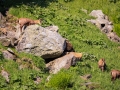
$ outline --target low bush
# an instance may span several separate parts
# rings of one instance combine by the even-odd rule
[[[52,87],[60,89],[62,88],[63,89],[68,88],[72,86],[72,81],[71,83],[72,79],[71,81],[72,77],[72,73],[69,72],[65,70],[61,70],[61,71],[54,75],[53,74],[49,81],[50,82],[46,83],[47,88],[48,87],[51,87],[52,89]]]

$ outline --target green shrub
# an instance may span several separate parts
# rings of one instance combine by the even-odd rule
[[[114,24],[114,28],[115,26],[114,30],[117,34],[118,35],[120,36],[120,24]]]
[[[67,70],[63,71],[61,69],[61,71],[51,77],[50,80],[46,85],[48,87],[60,88],[59,89],[61,88],[66,89],[64,88],[69,88],[72,84],[71,80],[72,78],[72,73],[65,71]]]
[[[38,56],[33,55],[31,54],[25,53],[21,52],[23,53],[19,53],[19,57],[22,58],[24,57],[25,58],[31,59],[33,63],[36,67],[40,68],[40,70],[44,71],[45,67],[45,60],[42,58]]]

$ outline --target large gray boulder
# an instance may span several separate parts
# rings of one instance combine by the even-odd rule
[[[23,35],[21,37],[20,41],[19,41],[17,46],[16,47],[17,50],[21,52],[24,52],[36,55],[36,56],[40,56],[45,59],[50,58],[55,58],[60,56],[63,52],[66,46],[65,40],[60,34],[55,31],[57,30],[54,30],[54,28],[50,27],[50,30],[52,28],[50,31],[49,28],[45,28],[42,27],[38,25],[31,25],[27,27],[24,31]],[[56,27],[54,26],[53,26],[53,27]]]

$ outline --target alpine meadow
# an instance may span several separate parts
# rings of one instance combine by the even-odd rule
[[[120,80],[116,79],[113,83],[111,80],[111,75],[110,70],[115,69],[120,70],[120,43],[112,41],[107,37],[105,33],[101,32],[99,28],[96,27],[96,26],[86,20],[94,19],[95,18],[89,15],[93,10],[102,10],[103,13],[109,17],[109,20],[113,23],[114,29],[113,27],[113,32],[116,32],[117,35],[120,36],[120,0],[11,0],[3,0],[2,4],[0,7],[0,12],[7,9],[7,13],[8,13],[16,18],[9,18],[11,19],[9,20],[13,21],[18,19],[15,19],[18,18],[24,17],[32,19],[42,19],[42,27],[46,27],[51,25],[55,25],[59,27],[58,33],[63,37],[69,40],[72,44],[76,52],[83,53],[82,59],[78,61],[75,66],[72,66],[68,69],[62,69],[56,74],[50,74],[46,69],[45,65],[46,63],[44,59],[40,57],[25,53],[21,52],[17,52],[14,48],[11,47],[11,48],[19,58],[22,61],[20,62],[12,60],[8,60],[3,57],[2,51],[7,49],[9,47],[6,47],[1,44],[0,45],[0,71],[2,70],[2,66],[9,74],[9,78],[10,80],[8,84],[1,74],[0,77],[0,90],[120,90]],[[102,58],[104,58],[106,62],[106,69],[103,73],[99,68],[98,65],[98,61]],[[18,67],[21,63],[27,65],[28,68],[26,68],[19,70]],[[41,77],[41,82],[38,84],[34,83],[34,79],[37,77]],[[84,80],[81,76],[87,75],[90,74],[91,78]],[[23,56],[25,58],[29,58],[29,63],[23,60]],[[36,66],[36,67],[41,69],[39,70],[35,70],[32,65]],[[46,79],[50,75],[51,77],[48,82]]]

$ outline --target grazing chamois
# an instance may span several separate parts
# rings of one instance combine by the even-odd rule
[[[117,79],[118,78],[120,78],[120,70],[114,70],[116,69],[112,70],[111,71],[111,81],[113,81]]]
[[[19,18],[18,23],[20,25],[20,29],[21,33],[22,31],[23,26],[27,26],[35,24],[41,24],[43,22],[40,20],[34,20],[27,18]]]
[[[101,70],[103,72],[106,68],[105,58],[104,60],[103,58],[98,61],[98,66]]]

